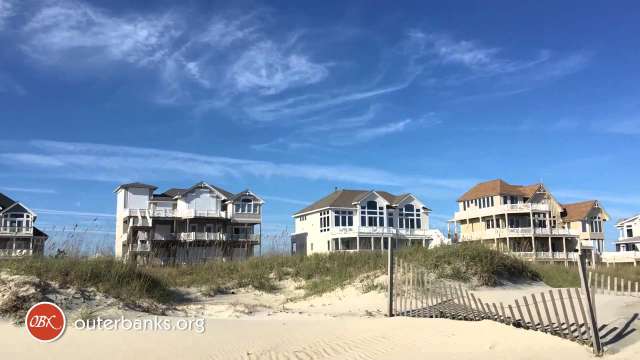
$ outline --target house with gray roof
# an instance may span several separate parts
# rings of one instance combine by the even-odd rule
[[[151,185],[137,182],[119,185],[115,190],[117,200],[115,249],[117,257],[126,261],[163,264],[178,264],[202,262],[214,259],[242,259],[253,256],[255,249],[261,245],[261,227],[263,200],[249,190],[233,193],[205,182],[200,182],[188,188],[173,188],[157,193],[158,187]]]
[[[43,254],[45,242],[49,236],[34,226],[37,219],[37,214],[22,203],[14,200],[5,195],[0,192],[0,258],[7,257],[19,257]]]
[[[410,193],[396,195],[380,190],[357,190],[337,189],[331,193],[297,212],[293,215],[295,231],[291,239],[291,252],[300,255],[341,251],[380,251],[388,248],[390,243],[395,247],[410,246],[414,245],[429,247],[446,241],[441,231],[429,229],[429,215],[431,211],[423,202]]]

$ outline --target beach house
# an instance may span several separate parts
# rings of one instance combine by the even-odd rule
[[[453,238],[459,241],[477,241],[531,260],[574,262],[580,249],[586,253],[592,263],[597,262],[604,248],[604,236],[605,222],[610,218],[597,200],[586,201],[577,203],[559,203],[542,183],[523,186],[510,184],[500,179],[478,183],[457,199],[458,209],[450,223],[454,225]]]
[[[337,189],[333,192],[297,212],[293,215],[295,231],[291,239],[291,250],[293,254],[305,255],[341,251],[366,251],[387,249],[390,242],[396,247],[410,246],[414,245],[427,247],[442,243],[446,241],[441,231],[429,229],[429,215],[431,210],[415,196],[409,193],[395,195],[385,191],[375,190],[358,190]]]
[[[261,243],[261,231],[263,200],[249,190],[233,193],[205,182],[200,182],[188,188],[172,188],[156,194],[157,186],[140,183],[129,183],[118,186],[115,190],[117,200],[115,249],[117,257],[129,261],[134,261],[164,264],[203,262],[212,259],[243,259],[252,256]]]
[[[22,203],[14,200],[5,195],[0,192],[0,257],[16,257],[38,255],[43,255],[45,242],[49,236],[34,226],[37,219],[37,214]]]

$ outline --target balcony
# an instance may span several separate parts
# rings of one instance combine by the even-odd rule
[[[29,249],[15,249],[17,250],[9,249],[0,249],[0,257],[14,257],[31,256],[33,253],[33,251]]]
[[[562,261],[578,261],[579,253],[575,252],[567,252],[566,254],[562,252],[509,252],[510,255],[529,260],[537,259],[535,260]]]
[[[1,226],[0,229],[0,235],[32,235],[33,233],[33,227],[17,226]]]
[[[470,208],[464,211],[459,211],[455,212],[454,217],[455,220],[463,220],[469,218],[473,218],[496,215],[508,213],[537,212],[546,212],[550,211],[550,205],[545,203],[524,203],[522,204],[511,204],[499,205],[491,207],[481,208]]]
[[[232,234],[217,232],[184,232],[174,234],[177,240],[184,241],[241,241],[260,242],[260,234]]]
[[[334,227],[331,231],[331,235],[344,236],[396,236],[396,228],[390,227]],[[411,229],[401,228],[397,230],[399,235],[408,236],[418,236],[423,237],[429,235],[429,230],[425,229]]]
[[[483,240],[498,238],[515,237],[549,236],[560,236],[573,237],[578,236],[578,234],[567,229],[557,228],[537,228],[525,227],[521,228],[498,228],[482,230],[461,235],[462,241]]]
[[[225,212],[217,210],[202,210],[188,209],[184,209],[178,212],[177,211],[177,216],[181,218],[223,218],[227,215]]]
[[[149,252],[151,249],[151,247],[149,243],[138,243],[136,244],[130,244],[129,247],[129,251],[136,252]]]
[[[261,221],[261,214],[259,213],[238,213],[234,212],[232,215],[232,220],[233,222],[244,223],[260,223]]]
[[[175,236],[177,240],[184,241],[207,241],[226,240],[226,234],[218,232],[183,232],[181,233],[176,233]]]
[[[601,257],[602,261],[606,263],[624,263],[626,262],[631,263],[640,262],[640,251],[617,251],[615,252],[602,252]]]
[[[156,208],[151,210],[143,209],[125,209],[125,216],[145,218],[151,217],[162,218],[171,218],[175,217],[180,218],[196,218],[200,217],[209,218],[222,218],[226,217],[226,212],[217,210],[206,210],[184,209],[180,210]]]

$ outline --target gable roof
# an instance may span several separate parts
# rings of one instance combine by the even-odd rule
[[[353,207],[354,202],[358,202],[371,193],[375,192],[391,204],[397,204],[410,194],[395,195],[385,191],[373,190],[354,190],[340,189],[335,191],[295,213],[294,216],[300,214],[328,207]]]
[[[568,221],[576,221],[585,219],[588,215],[591,210],[595,208],[598,208],[602,210],[606,218],[605,220],[608,220],[608,214],[600,206],[598,200],[589,200],[580,202],[568,204],[564,204],[560,205],[565,209],[566,214],[563,218],[563,220]]]
[[[234,196],[234,194],[228,191],[216,186],[204,182],[200,182],[187,189],[181,188],[172,188],[167,190],[159,195],[162,195],[173,198],[183,196],[184,194],[197,187],[207,186],[213,189],[221,194],[228,199]]]
[[[515,185],[509,184],[501,179],[496,179],[490,181],[479,183],[466,192],[457,200],[458,202],[477,199],[482,197],[498,195],[511,195],[527,197],[531,197],[543,184],[521,185]]]
[[[130,183],[127,183],[119,185],[113,192],[117,192],[121,189],[126,189],[131,187],[146,188],[152,189],[152,191],[154,191],[158,188],[156,186],[142,183],[138,182],[134,182]]]
[[[15,203],[17,202],[2,193],[0,193],[0,210],[6,209]]]
[[[616,226],[620,226],[623,224],[636,221],[636,220],[640,220],[640,214],[639,214],[626,218],[620,219],[616,224]]]

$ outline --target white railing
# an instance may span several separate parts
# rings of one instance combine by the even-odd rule
[[[238,241],[260,241],[260,235],[258,234],[227,234],[227,240]]]
[[[32,255],[33,251],[29,249],[15,249],[17,250],[11,249],[0,249],[0,257],[14,257],[27,256]]]
[[[183,241],[207,240],[226,240],[226,234],[218,232],[183,232],[181,233],[177,233],[176,236],[177,239]]]
[[[603,262],[631,262],[640,261],[640,251],[617,251],[615,252],[603,252],[601,255]]]
[[[468,218],[473,218],[481,216],[485,216],[498,215],[511,212],[525,212],[536,211],[545,212],[550,211],[550,205],[545,203],[523,203],[521,204],[506,204],[483,208],[468,208],[467,210],[455,212],[454,217],[456,220],[460,220]]]
[[[132,251],[145,252],[150,251],[151,247],[149,243],[138,243],[136,244],[130,244],[129,248],[131,252]]]
[[[155,217],[175,217],[176,215],[176,210],[172,209],[157,208],[150,210],[150,216]]]
[[[336,235],[355,236],[359,235],[364,236],[368,235],[379,236],[396,236],[396,228],[390,227],[374,227],[364,226],[360,227],[356,226],[350,227],[334,227],[330,230],[332,235]],[[397,230],[398,234],[405,236],[429,236],[430,234],[429,230],[425,229],[398,228]]]
[[[149,215],[149,211],[146,209],[126,209],[125,213],[126,213],[127,216],[134,217],[148,217]]]
[[[499,228],[487,229],[483,231],[479,231],[465,234],[460,238],[467,241],[472,240],[488,240],[496,238],[540,236],[578,236],[578,234],[566,229],[557,229],[539,228],[524,227],[520,228]]]
[[[177,212],[177,216],[183,218],[207,217],[225,217],[225,212],[217,210],[202,210],[188,209],[184,209]]]
[[[19,227],[13,226],[1,226],[0,229],[0,233],[11,234],[32,234],[33,232],[33,227],[29,227],[23,226]]]
[[[549,260],[559,260],[578,261],[578,252],[566,252],[566,256],[564,252],[509,252],[509,254],[518,257],[526,259]]]

